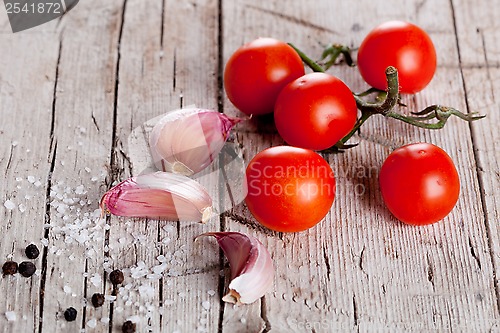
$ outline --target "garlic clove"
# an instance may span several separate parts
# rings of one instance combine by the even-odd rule
[[[212,200],[204,187],[197,182],[185,176],[171,173],[159,172],[141,175],[127,179],[118,184],[106,192],[101,199],[100,205],[103,212],[109,212],[114,215],[130,217],[143,217],[155,219],[158,218],[167,220],[196,221],[206,222],[212,215]]]
[[[229,285],[229,291],[222,299],[223,301],[235,304],[250,304],[262,297],[273,284],[274,276],[274,268],[273,261],[268,251],[262,243],[257,239],[242,233],[234,232],[210,232],[197,236],[211,236],[215,237],[226,256],[230,264],[231,274],[231,281]]]
[[[216,111],[192,108],[177,110],[166,114],[154,127],[150,135],[149,142],[154,164],[159,170],[186,175],[192,175],[202,170],[212,163],[221,150],[228,137],[230,130],[243,119],[229,117]]]

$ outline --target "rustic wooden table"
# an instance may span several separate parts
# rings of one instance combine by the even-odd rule
[[[500,1],[437,0],[374,1],[174,0],[85,0],[62,18],[20,33],[12,34],[5,11],[0,8],[0,171],[4,175],[0,187],[0,264],[8,260],[25,261],[24,248],[34,242],[41,250],[34,277],[0,276],[0,332],[119,332],[125,319],[136,321],[138,332],[331,332],[343,331],[500,332],[499,294],[500,244],[499,164],[500,80]],[[259,36],[270,36],[295,43],[310,55],[319,56],[323,43],[336,42],[357,46],[370,29],[388,19],[410,20],[429,32],[437,48],[439,68],[431,84],[418,95],[403,97],[410,111],[437,103],[486,114],[488,118],[471,124],[452,118],[442,131],[423,130],[375,117],[355,139],[360,146],[341,155],[324,155],[337,175],[337,196],[329,216],[313,229],[295,234],[278,234],[260,229],[242,203],[204,225],[138,219],[116,218],[99,219],[98,201],[108,187],[135,172],[129,141],[133,129],[166,111],[193,104],[237,115],[237,111],[223,94],[221,76],[225,62],[237,47]],[[397,146],[418,141],[433,142],[446,150],[458,166],[462,192],[457,206],[442,222],[426,227],[410,227],[397,222],[383,205],[376,176],[385,157]],[[227,266],[214,241],[192,242],[196,234],[217,230],[243,231],[256,236],[269,248],[277,268],[273,289],[253,305],[235,306],[221,302],[220,297],[228,285]],[[283,143],[272,127],[254,121],[238,126],[232,140],[241,145],[245,161],[264,148]],[[341,66],[331,70],[357,92],[367,88],[356,69]],[[115,299],[108,275],[113,268],[123,269],[125,280]],[[105,306],[95,309],[88,300],[95,291],[106,294]],[[65,322],[62,312],[72,305],[78,312],[76,322]],[[210,190],[217,203],[227,200],[215,183]]]

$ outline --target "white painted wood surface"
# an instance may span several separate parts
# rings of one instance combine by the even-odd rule
[[[500,38],[496,14],[500,11],[500,2],[493,0],[477,3],[464,0],[402,1],[289,1],[205,0],[185,1],[163,0],[82,1],[62,19],[12,35],[4,9],[0,9],[0,141],[0,170],[5,177],[0,186],[0,234],[0,264],[9,259],[25,261],[24,247],[32,242],[44,250],[36,261],[37,273],[30,280],[17,276],[0,277],[0,332],[120,332],[122,323],[132,317],[140,332],[332,332],[345,331],[500,332],[499,296],[500,240],[499,174]],[[270,36],[293,42],[312,56],[321,54],[321,43],[336,42],[356,46],[373,26],[389,19],[411,20],[429,32],[437,47],[439,68],[430,86],[414,97],[403,97],[412,111],[437,103],[486,114],[488,118],[470,125],[452,118],[442,131],[418,130],[394,121],[373,117],[359,135],[360,146],[341,155],[325,155],[337,176],[338,192],[330,214],[316,228],[297,234],[276,233],[260,228],[242,203],[204,225],[119,218],[98,219],[98,201],[106,188],[138,171],[130,134],[149,119],[182,106],[195,105],[234,114],[238,112],[223,94],[221,78],[224,62],[238,46],[259,36]],[[432,142],[444,148],[456,162],[462,184],[459,202],[453,212],[439,224],[417,228],[399,224],[385,208],[378,189],[377,172],[385,157],[397,146],[416,141]],[[269,248],[278,269],[273,289],[260,301],[248,306],[233,306],[219,301],[229,282],[227,265],[213,240],[192,241],[197,234],[216,230],[244,231],[257,237]],[[283,143],[270,124],[255,120],[238,126],[233,139],[242,147],[245,161],[264,148]],[[336,67],[331,70],[357,92],[367,88],[354,68]],[[230,199],[221,178],[204,179],[221,211]],[[124,289],[114,291],[107,277],[115,267],[125,271]],[[103,307],[96,309],[90,304],[90,296],[97,291],[109,296]],[[148,273],[164,262],[160,279],[136,278],[141,270]],[[66,322],[61,314],[71,305],[79,311],[76,322]],[[16,321],[8,321],[5,312],[15,312]],[[12,211],[3,205],[8,199],[16,205]]]

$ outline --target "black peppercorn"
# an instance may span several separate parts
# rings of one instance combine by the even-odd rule
[[[110,280],[114,286],[122,283],[124,281],[124,277],[123,273],[119,270],[115,270],[110,273]]]
[[[35,273],[36,269],[35,265],[31,262],[24,261],[19,264],[19,272],[22,276],[26,277],[30,277]]]
[[[77,314],[77,310],[72,307],[67,308],[64,313],[64,318],[68,321],[70,322],[76,320]]]
[[[27,246],[25,250],[25,255],[26,253],[27,258],[31,259],[35,259],[39,256],[40,252],[38,248],[35,244],[31,244]]]
[[[7,275],[12,275],[18,272],[18,266],[17,262],[12,261],[8,261],[4,263],[2,267],[2,271],[4,276]]]
[[[132,333],[136,332],[136,324],[132,322],[129,320],[130,321],[126,321],[122,326],[122,332],[125,333]]]
[[[96,308],[101,307],[104,303],[104,299],[105,301],[104,295],[99,293],[94,293],[92,296],[91,300],[94,307]]]

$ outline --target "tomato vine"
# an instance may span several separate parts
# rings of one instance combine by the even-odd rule
[[[447,121],[451,116],[455,116],[461,119],[469,122],[481,119],[486,115],[480,115],[476,112],[464,113],[452,107],[437,105],[431,105],[420,111],[414,112],[409,116],[393,111],[397,105],[401,105],[400,98],[398,72],[394,66],[388,66],[385,72],[387,83],[387,90],[383,91],[373,88],[361,93],[353,93],[357,108],[361,111],[361,115],[357,120],[352,130],[332,147],[325,150],[322,152],[337,152],[357,146],[359,144],[347,144],[348,141],[371,116],[378,114],[404,122],[417,127],[429,129],[440,129],[444,127]],[[322,60],[326,59],[329,55],[330,58],[323,66],[312,59],[294,45],[290,43],[289,44],[299,55],[305,64],[315,72],[325,72],[336,63],[339,56],[342,54],[347,65],[354,66],[349,48],[338,44],[334,44],[326,48],[322,56]],[[378,94],[378,102],[373,102],[367,101],[361,98],[375,93]]]

